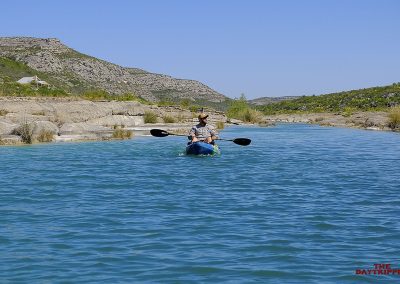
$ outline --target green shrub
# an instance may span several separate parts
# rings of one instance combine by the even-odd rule
[[[83,94],[82,97],[85,99],[93,101],[106,100],[110,100],[109,94],[106,91],[102,90],[91,90],[93,91],[88,91]]]
[[[351,107],[345,107],[343,111],[342,112],[342,116],[345,117],[349,117],[354,114],[354,113],[356,110],[355,108]]]
[[[150,111],[146,111],[144,115],[144,123],[156,123],[157,121],[157,116],[154,112]]]
[[[172,101],[168,99],[164,100],[159,100],[161,101],[157,102],[157,106],[161,107],[166,106],[174,106],[178,105],[177,103]]]
[[[388,115],[388,127],[392,129],[393,130],[400,128],[400,107],[396,107],[392,109],[391,110]]]
[[[191,103],[192,102],[188,99],[182,99],[180,102],[180,106],[183,108],[188,109],[190,107]]]
[[[224,122],[222,121],[217,121],[216,123],[216,127],[219,131],[220,130],[224,129]]]
[[[254,123],[258,123],[261,122],[263,114],[259,111],[254,109],[249,106],[245,97],[242,93],[241,97],[230,102],[227,113],[228,118],[233,118],[238,119],[244,122]]]
[[[366,111],[383,110],[400,104],[400,84],[396,83],[388,86],[377,87],[334,93],[316,96],[304,96],[289,100],[286,100],[258,107],[257,108],[267,115],[286,113],[302,113],[306,112],[310,113],[327,112],[340,112],[344,116],[349,116],[356,111]]]
[[[130,93],[126,93],[128,94],[118,95],[108,95],[109,100],[124,101],[136,101],[140,103],[149,105],[152,103],[144,99],[143,98]]]
[[[176,120],[173,116],[169,115],[164,115],[163,117],[163,121],[166,123],[175,123],[176,121]]]

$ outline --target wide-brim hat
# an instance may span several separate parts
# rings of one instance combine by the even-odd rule
[[[199,114],[198,118],[201,119],[207,118],[209,115],[204,113],[200,113],[202,114]]]

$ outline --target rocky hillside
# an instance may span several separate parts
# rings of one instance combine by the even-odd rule
[[[281,97],[263,97],[247,101],[252,105],[259,106],[266,105],[283,101],[288,100],[292,100],[298,98],[297,96],[285,96]]]
[[[103,90],[114,95],[119,95],[131,93],[153,102],[168,100],[178,102],[184,99],[188,99],[194,103],[208,105],[222,104],[229,99],[205,85],[195,80],[176,79],[166,75],[156,74],[135,68],[125,68],[78,52],[66,46],[57,39],[44,39],[25,37],[0,37],[0,57],[7,58],[26,65],[28,70],[39,74],[25,74],[44,76],[51,84],[72,94],[78,94],[95,89]]]

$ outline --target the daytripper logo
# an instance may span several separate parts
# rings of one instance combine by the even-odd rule
[[[358,275],[400,275],[400,268],[393,268],[392,269],[391,264],[374,264],[373,267],[373,269],[356,269],[355,273]]]

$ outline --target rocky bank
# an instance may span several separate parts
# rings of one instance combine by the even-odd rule
[[[92,140],[104,140],[113,139],[116,128],[131,132],[135,135],[148,135],[151,128],[161,128],[178,132],[186,132],[192,124],[197,121],[196,114],[176,106],[160,107],[153,105],[145,105],[138,102],[103,101],[96,102],[73,98],[64,98],[0,97],[0,144],[5,145],[23,144],[22,140],[21,127],[25,126],[32,136],[33,142],[42,142],[44,135],[49,142]],[[218,121],[227,122],[226,116],[220,112],[212,111],[210,115],[210,123],[212,124]],[[156,117],[156,122],[152,124],[145,123],[145,113],[153,113]],[[173,123],[165,123],[166,117],[177,121]]]
[[[266,116],[265,119],[270,123],[304,123],[317,124],[322,126],[326,126],[343,127],[364,129],[373,130],[383,130],[388,131],[392,130],[388,126],[388,112],[356,112],[349,114],[344,115],[339,113],[321,113],[299,114],[286,114],[274,115]]]

